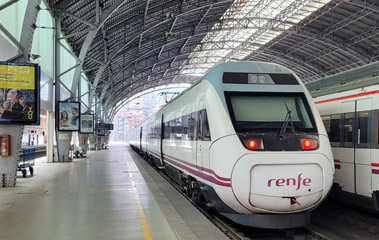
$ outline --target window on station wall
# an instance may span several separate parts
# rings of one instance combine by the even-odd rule
[[[354,113],[346,113],[344,114],[343,129],[343,146],[346,147],[353,147],[353,135]]]
[[[339,114],[333,114],[335,115],[331,115],[330,124],[330,129],[329,136],[331,144],[331,146],[336,147],[340,147],[341,131],[341,115]]]
[[[49,93],[49,83],[51,80],[48,75],[41,71],[40,91],[40,96],[42,100],[48,101],[49,99],[50,94]],[[53,104],[55,104],[54,102]]]
[[[372,113],[369,111],[363,111],[365,112],[361,112],[357,113],[357,147],[360,148],[366,148],[370,147],[371,138],[370,125],[371,125]]]

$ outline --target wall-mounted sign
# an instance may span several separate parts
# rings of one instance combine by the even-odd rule
[[[40,84],[40,69],[37,64],[25,63],[20,63],[0,62],[0,124],[18,124],[22,125],[29,124],[39,124],[40,116],[40,96],[39,92]]]
[[[80,126],[80,133],[94,133],[94,115],[92,114],[83,114],[81,115]]]
[[[98,123],[97,125],[96,123],[95,130],[113,130],[113,124]]]
[[[58,112],[57,121],[58,131],[79,131],[80,123],[80,103],[78,102],[66,101],[59,101],[57,109],[58,109],[57,114]]]

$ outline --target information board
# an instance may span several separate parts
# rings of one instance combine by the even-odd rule
[[[22,125],[29,124],[39,124],[40,116],[40,96],[39,92],[40,84],[40,69],[37,64],[25,63],[0,62],[0,124],[18,124]]]
[[[92,114],[83,114],[81,115],[80,126],[80,132],[83,133],[94,133],[94,115]]]

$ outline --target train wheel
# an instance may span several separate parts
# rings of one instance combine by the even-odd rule
[[[196,188],[194,189],[193,189],[191,198],[193,202],[198,203],[199,203],[200,194],[201,194],[199,190]]]
[[[185,185],[185,179],[182,177],[181,176],[180,187],[181,190],[184,194],[186,192]]]
[[[23,169],[22,172],[24,178],[26,178],[27,174],[27,170],[25,169]]]

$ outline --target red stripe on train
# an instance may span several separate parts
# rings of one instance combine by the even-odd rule
[[[185,164],[191,167],[198,169],[198,170],[206,172],[212,174],[217,178],[220,180],[225,181],[229,181],[232,179],[228,178],[222,177],[216,174],[213,170],[202,167],[185,161],[174,157],[166,154],[163,154],[165,159],[165,157],[168,157],[172,159],[172,160],[177,161],[183,164]],[[161,154],[154,150],[150,149],[148,151],[155,152],[153,153]]]
[[[221,182],[211,176],[205,174],[188,167],[181,164],[170,159],[166,157],[164,157],[165,160],[170,163],[188,171],[189,172],[203,179],[213,183],[217,185],[223,186],[226,187],[231,187],[231,185],[232,184],[228,183]]]
[[[358,97],[370,95],[377,94],[379,93],[379,90],[374,90],[376,91],[372,91],[363,93],[356,94],[340,97],[324,100],[319,101],[315,102],[315,104],[319,104],[324,103],[336,101],[347,99]]]

